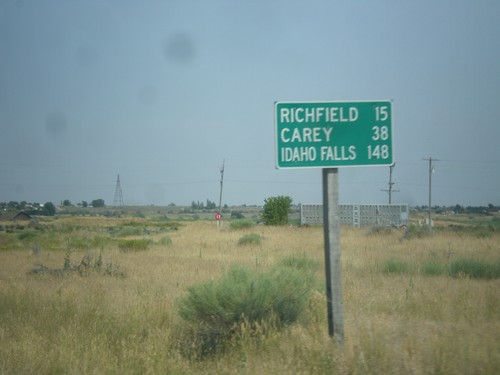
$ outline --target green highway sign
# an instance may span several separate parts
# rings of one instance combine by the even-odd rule
[[[332,168],[354,166],[388,166],[393,164],[392,125],[392,101],[337,101],[333,102],[275,102],[276,168]]]

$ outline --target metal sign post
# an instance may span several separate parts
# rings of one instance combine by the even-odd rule
[[[330,336],[336,338],[339,342],[343,342],[344,336],[343,310],[341,278],[340,236],[340,223],[338,198],[339,194],[338,183],[338,168],[326,168],[322,170],[323,188],[324,224],[325,269],[326,277],[327,308],[328,320],[328,331]]]

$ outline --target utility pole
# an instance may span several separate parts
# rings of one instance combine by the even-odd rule
[[[121,186],[120,183],[120,177],[118,174],[116,185],[114,197],[113,201],[113,205],[116,206],[123,207],[124,205],[123,199]]]
[[[222,197],[223,187],[224,169],[225,163],[225,159],[223,159],[223,164],[220,170],[221,177],[220,180],[220,191],[219,204],[218,213],[220,218],[222,217],[221,214]],[[217,226],[219,226],[219,224],[220,220],[217,220]]]
[[[399,192],[399,190],[393,190],[393,185],[396,184],[392,182],[392,175],[393,169],[395,166],[395,164],[394,164],[389,167],[390,168],[389,181],[388,185],[389,185],[388,189],[381,189],[381,191],[383,191],[388,192],[389,198],[389,204],[392,204],[392,192]]]
[[[432,198],[432,174],[434,173],[433,162],[434,161],[439,161],[438,159],[434,159],[431,157],[427,158],[429,159],[424,158],[423,160],[425,160],[429,162],[429,177],[428,198],[428,218],[429,226],[432,226],[431,208]]]

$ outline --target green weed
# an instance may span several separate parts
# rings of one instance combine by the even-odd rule
[[[432,234],[432,230],[431,226],[427,225],[422,225],[410,224],[406,229],[403,238],[408,240],[416,238],[421,238],[430,236]]]
[[[260,235],[253,233],[249,234],[247,234],[241,237],[238,242],[239,245],[258,245],[261,243],[262,239]]]
[[[281,259],[278,263],[280,266],[287,267],[291,267],[307,271],[315,272],[319,268],[319,264],[316,260],[308,258],[302,256],[290,255],[292,256],[287,256]]]
[[[130,225],[129,225],[121,227],[113,228],[110,229],[110,233],[112,236],[119,237],[136,236],[143,235],[144,233],[144,229],[142,226]]]
[[[377,225],[370,228],[370,229],[368,232],[369,235],[388,235],[393,233],[393,228],[388,226]]]
[[[172,243],[172,239],[170,237],[166,236],[165,236],[161,238],[158,243],[163,246],[170,246]]]
[[[462,259],[456,260],[450,264],[449,269],[449,275],[453,277],[469,277],[475,279],[493,279],[500,278],[500,260],[495,263],[490,263],[474,259],[468,258],[470,259]]]
[[[22,241],[29,241],[34,239],[39,236],[39,233],[35,231],[29,230],[24,230],[16,234],[18,238],[18,239]]]
[[[125,252],[130,252],[143,251],[148,250],[149,247],[152,242],[151,240],[147,239],[135,239],[133,240],[122,240],[118,241],[118,247],[120,251]]]
[[[382,268],[383,273],[390,274],[408,274],[410,271],[410,267],[408,263],[404,261],[395,259],[389,259],[383,263]]]
[[[429,261],[424,262],[420,268],[420,272],[422,275],[429,276],[438,276],[446,274],[447,270],[445,266],[433,260],[427,260]]]
[[[231,221],[230,228],[234,230],[238,230],[252,228],[257,224],[252,220],[248,219],[238,219],[240,220],[235,220]]]
[[[464,234],[472,236],[478,238],[489,238],[493,236],[499,229],[492,225],[451,225],[447,227],[449,231],[454,232],[460,234]]]

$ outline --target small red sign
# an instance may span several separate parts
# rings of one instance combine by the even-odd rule
[[[220,221],[222,217],[223,216],[219,213],[215,214],[215,219],[218,221]]]

